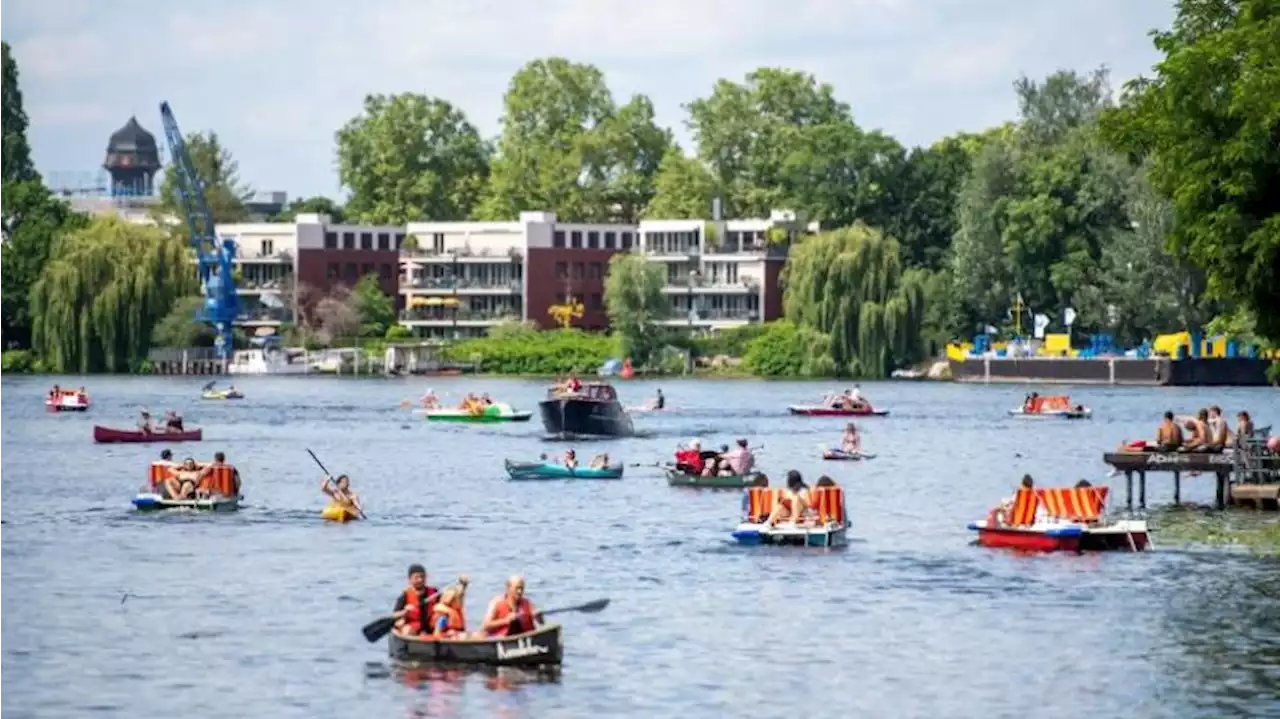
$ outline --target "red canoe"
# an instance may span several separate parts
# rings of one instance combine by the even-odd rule
[[[179,432],[145,432],[138,430],[129,430],[115,429],[94,425],[93,432],[94,441],[100,443],[137,443],[202,441],[202,429]]]
[[[792,415],[813,416],[885,416],[889,414],[889,410],[875,409],[868,406],[858,409],[840,409],[823,406],[789,406],[788,410]]]

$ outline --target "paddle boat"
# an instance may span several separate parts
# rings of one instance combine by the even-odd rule
[[[322,519],[342,523],[359,519],[360,515],[355,509],[349,505],[337,502],[330,502],[321,512]]]
[[[141,512],[180,510],[223,512],[237,511],[241,499],[234,466],[228,465],[215,466],[201,483],[201,489],[209,491],[209,496],[184,499],[169,499],[161,493],[161,484],[172,476],[173,465],[166,462],[154,462],[150,465],[148,485],[140,489],[132,501],[135,508]]]
[[[388,647],[390,657],[395,660],[409,662],[531,667],[561,664],[563,655],[562,627],[557,624],[546,624],[530,632],[512,636],[487,638],[435,639],[428,635],[413,637],[404,636],[393,631],[389,634]]]
[[[838,486],[812,487],[810,491],[817,517],[798,523],[788,522],[770,526],[767,520],[782,490],[778,488],[762,487],[749,487],[744,498],[744,517],[733,533],[733,538],[742,545],[775,545],[821,547],[839,547],[847,545],[847,532],[851,525],[847,518],[843,489]]]
[[[475,409],[441,408],[416,410],[429,421],[475,423],[524,422],[531,420],[532,412],[528,411],[518,411],[509,405],[502,403],[495,403],[490,405]]]
[[[244,398],[244,394],[233,388],[223,390],[213,389],[208,389],[203,391],[201,397],[204,400],[238,400]]]
[[[762,475],[758,473],[750,473],[745,475],[711,476],[704,476],[685,473],[670,466],[664,466],[663,470],[666,475],[669,486],[676,487],[711,489],[742,489],[754,485]]]
[[[993,509],[986,519],[969,523],[968,529],[977,533],[978,546],[1040,552],[1069,551],[1075,552],[1115,550],[1141,552],[1150,544],[1147,523],[1141,520],[1122,520],[1104,521],[1101,515],[1108,493],[1107,487],[1041,488],[1018,488],[1012,503]]]
[[[835,416],[856,416],[861,417],[886,416],[890,413],[888,409],[875,409],[868,403],[864,403],[855,408],[835,407],[823,405],[793,405],[788,407],[789,413],[793,415],[826,417]]]
[[[624,471],[623,465],[617,464],[601,468],[582,467],[570,468],[563,465],[545,461],[531,462],[514,462],[508,459],[504,463],[511,480],[547,480],[570,479],[621,479]]]
[[[96,443],[138,443],[171,442],[202,441],[202,429],[179,431],[168,431],[161,429],[154,430],[149,432],[136,429],[117,429],[94,425],[93,438]]]
[[[80,412],[87,411],[90,406],[89,394],[82,390],[55,389],[46,396],[45,403],[46,411],[55,412]]]
[[[183,510],[221,512],[227,512],[236,511],[240,500],[240,496],[216,496],[205,498],[178,500],[168,499],[159,494],[148,491],[143,491],[138,493],[132,501],[135,508],[139,511],[145,512],[169,510]]]
[[[1010,416],[1025,418],[1087,419],[1091,419],[1091,409],[1079,404],[1073,405],[1067,395],[1059,396],[1036,396],[1031,398],[1022,406],[1008,411]]]

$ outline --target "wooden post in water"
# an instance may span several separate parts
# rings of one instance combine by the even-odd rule
[[[1174,487],[1174,501],[1175,505],[1180,505],[1181,474],[1177,471],[1173,471]]]
[[[1146,508],[1146,470],[1139,470],[1139,505],[1142,510]]]
[[[1131,512],[1133,509],[1133,473],[1130,469],[1125,471],[1126,483],[1126,498],[1127,510]]]

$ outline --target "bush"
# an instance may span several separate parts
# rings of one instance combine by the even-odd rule
[[[765,325],[764,331],[749,344],[744,359],[744,367],[754,375],[769,377],[813,377],[834,376],[836,367],[829,353],[830,338],[824,334],[807,327],[798,327],[790,322],[780,321]]]
[[[751,342],[765,334],[772,325],[757,323],[719,331],[704,337],[698,337],[693,340],[691,348],[696,356],[705,357],[726,356],[738,358],[744,357]]]
[[[497,336],[465,340],[448,347],[444,353],[445,358],[457,362],[479,361],[482,371],[503,374],[559,375],[572,372],[592,373],[607,360],[617,355],[617,343],[614,338],[601,334],[590,334],[574,328],[544,332],[522,331],[504,332]]]
[[[405,326],[400,324],[392,324],[386,331],[384,336],[387,341],[392,342],[407,340],[414,338],[412,330]]]
[[[38,361],[30,350],[7,350],[0,355],[0,372],[19,374],[31,373],[40,371]]]

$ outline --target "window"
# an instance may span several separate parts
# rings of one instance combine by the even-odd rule
[[[392,278],[392,268],[390,264],[384,263],[380,265],[380,275],[383,281],[388,281]]]
[[[632,233],[627,231],[621,232],[621,249],[628,250],[632,248]]]
[[[435,254],[443,254],[445,250],[445,237],[444,233],[433,233],[432,238],[432,249]]]
[[[574,279],[582,279],[584,272],[584,263],[580,262],[573,263],[571,277]]]
[[[570,233],[571,241],[571,248],[582,248],[582,233],[579,231],[573,231]]]
[[[555,267],[556,279],[567,279],[569,274],[567,262],[557,262]]]
[[[360,236],[360,246],[361,250],[374,250],[374,240],[373,233],[369,232],[363,232]]]
[[[553,247],[558,248],[565,248],[565,232],[561,230],[556,230],[553,235]]]
[[[587,309],[591,311],[599,311],[603,309],[603,304],[602,295],[598,293],[590,295],[588,302]]]
[[[356,263],[349,262],[344,265],[344,279],[354,282],[358,279]]]
[[[363,276],[375,273],[375,265],[372,263],[363,263],[361,270],[361,276]]]
[[[587,233],[587,247],[590,249],[599,249],[599,232],[595,231],[591,231]]]
[[[602,276],[602,263],[598,262],[592,262],[589,266],[589,270],[588,279],[600,279]]]
[[[274,254],[273,247],[273,240],[263,240],[261,244],[261,255],[265,257],[271,256]]]
[[[338,249],[338,234],[335,232],[325,232],[324,247],[327,249]]]
[[[340,278],[340,268],[338,263],[330,263],[327,265],[326,278],[330,280],[334,280]],[[336,234],[335,236],[335,242],[336,240]]]
[[[405,233],[396,233],[395,238],[395,248],[398,252],[403,246],[405,238]]]
[[[377,236],[377,249],[381,251],[386,251],[390,249],[390,233],[379,233]]]
[[[355,249],[355,233],[351,232],[343,232],[343,249]]]
[[[604,249],[616,249],[616,233],[611,231],[604,233]]]

